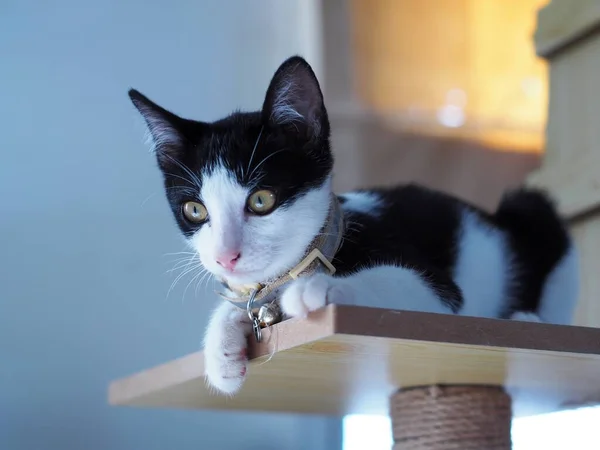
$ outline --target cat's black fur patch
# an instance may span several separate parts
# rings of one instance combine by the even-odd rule
[[[512,301],[502,315],[508,316],[516,311],[534,312],[538,309],[544,283],[548,274],[568,251],[571,241],[564,223],[559,218],[553,203],[549,196],[542,191],[529,189],[519,189],[505,194],[493,218],[496,224],[507,231],[511,248],[515,258],[513,269],[517,282],[513,283],[508,294]]]

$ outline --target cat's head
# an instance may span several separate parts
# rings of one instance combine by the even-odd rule
[[[180,229],[190,244],[198,253],[203,266],[214,274],[236,284],[260,282],[277,276],[295,265],[326,220],[331,194],[331,173],[333,161],[329,143],[330,128],[319,84],[310,66],[301,57],[292,57],[283,63],[276,72],[267,90],[262,110],[249,113],[238,112],[215,122],[203,122],[184,119],[157,105],[135,90],[129,92],[130,98],[145,120],[151,136],[159,166],[163,174],[167,198]]]

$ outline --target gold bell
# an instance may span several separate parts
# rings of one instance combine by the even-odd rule
[[[258,312],[258,316],[257,317],[261,327],[268,327],[273,325],[279,322],[281,318],[281,313],[279,307],[275,302],[270,304],[261,306]]]

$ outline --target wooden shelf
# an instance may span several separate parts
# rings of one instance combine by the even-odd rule
[[[198,352],[113,382],[109,389],[109,402],[114,405],[153,407],[286,412],[342,415],[350,413],[387,414],[389,395],[399,387],[452,383],[505,385],[513,395],[516,415],[536,414],[600,401],[600,329],[474,318],[447,315],[331,305],[305,319],[286,321],[264,332],[264,342],[250,347],[251,360],[246,383],[237,395],[229,398],[210,391],[205,384],[203,354]]]

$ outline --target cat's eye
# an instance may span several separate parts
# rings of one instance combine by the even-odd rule
[[[269,190],[258,190],[250,195],[247,200],[247,206],[250,211],[255,214],[262,215],[267,214],[272,211],[275,206],[276,200],[275,193]]]
[[[208,212],[205,206],[199,202],[187,201],[183,206],[183,213],[187,220],[194,223],[201,223],[207,220],[208,216]]]

